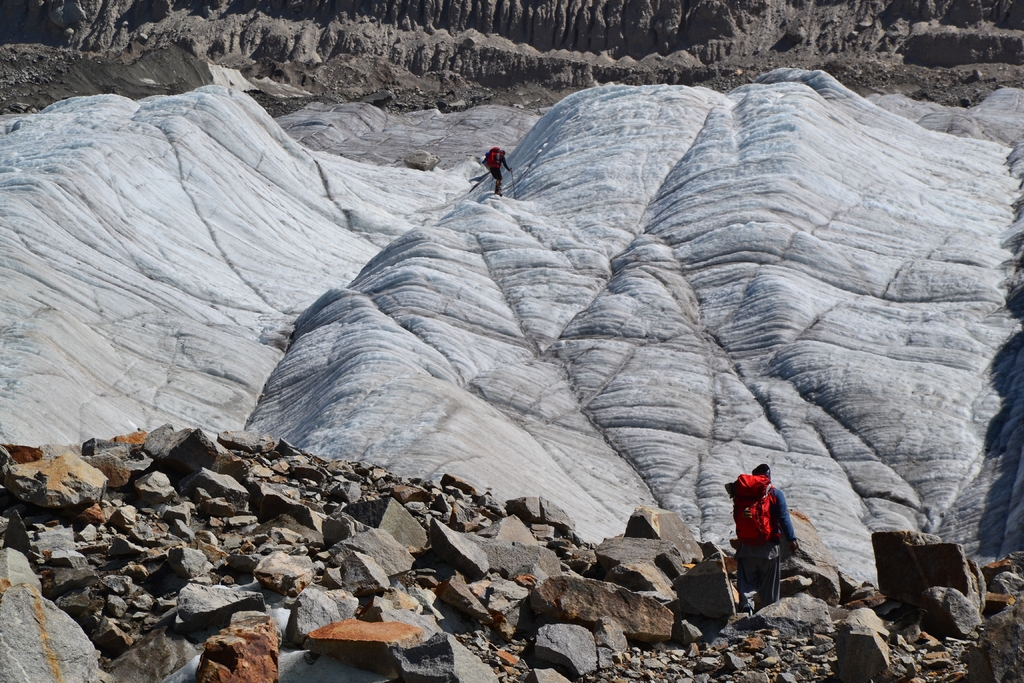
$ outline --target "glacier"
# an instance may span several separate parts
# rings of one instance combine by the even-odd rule
[[[978,107],[953,112],[892,97],[862,99],[822,72],[779,70],[727,94],[679,86],[598,86],[565,98],[532,126],[508,158],[515,172],[515,197],[495,198],[487,181],[471,190],[472,164],[456,162],[487,136],[433,112],[393,122],[365,110],[312,111],[285,120],[288,136],[245,96],[211,86],[177,98],[71,100],[36,115],[0,121],[0,383],[0,438],[25,442],[57,441],[173,421],[218,429],[241,425],[275,434],[320,455],[376,462],[407,475],[457,474],[491,489],[498,498],[543,494],[566,507],[587,539],[615,535],[635,505],[656,503],[677,511],[703,539],[722,544],[732,535],[731,506],[722,485],[765,461],[794,506],[809,515],[847,572],[871,578],[870,531],[905,527],[941,534],[983,559],[1024,547],[1024,478],[1018,483],[1021,444],[1017,252],[1023,233],[1015,212],[1022,173],[1020,91],[1000,90]],[[425,173],[396,168],[391,135],[455,147],[441,170]],[[494,111],[493,126],[513,147],[526,122]]]

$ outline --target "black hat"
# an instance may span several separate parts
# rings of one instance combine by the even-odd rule
[[[764,463],[757,466],[752,472],[752,474],[757,475],[767,475],[770,479],[771,474],[769,465]]]

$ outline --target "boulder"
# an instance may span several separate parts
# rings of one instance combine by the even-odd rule
[[[934,586],[925,590],[921,597],[921,605],[926,611],[921,625],[928,633],[940,637],[965,638],[981,624],[982,620],[977,603],[968,598],[956,589],[942,586]]]
[[[572,624],[549,624],[540,627],[537,632],[535,644],[535,654],[538,659],[553,664],[566,670],[572,678],[577,678],[593,671],[597,668],[598,662],[595,640],[592,634],[588,629]]]
[[[783,637],[809,637],[815,634],[829,634],[835,631],[831,618],[829,607],[823,600],[806,595],[799,595],[781,599],[777,602],[764,607],[752,616],[746,617],[732,623],[719,633],[718,639],[729,639],[745,632],[776,629]]]
[[[189,633],[213,627],[223,627],[229,622],[232,614],[241,611],[262,611],[266,608],[262,593],[251,591],[235,590],[214,586],[204,586],[196,584],[188,584],[178,594],[174,629],[179,633]]]
[[[296,645],[301,645],[309,633],[319,628],[343,619],[338,602],[330,596],[327,592],[315,587],[311,587],[299,594],[291,610],[285,633],[287,641]],[[343,618],[351,618],[354,614],[354,609]]]
[[[22,553],[12,548],[0,549],[0,595],[13,586],[26,585],[34,587],[37,591],[41,591],[42,587],[39,579],[33,571],[26,556]]]
[[[656,539],[666,541],[675,546],[683,563],[699,563],[703,558],[703,551],[687,526],[676,513],[656,507],[640,506],[635,509],[627,523],[624,537],[629,538]]]
[[[481,600],[491,616],[492,624],[506,640],[512,640],[517,632],[529,628],[531,620],[531,613],[527,603],[530,593],[528,589],[512,581],[497,579],[490,582]]]
[[[276,530],[286,530],[296,534],[297,542],[304,544],[324,545],[324,535],[315,529],[304,525],[290,515],[285,514],[268,521],[256,527],[253,531],[254,535],[264,533],[273,536]]]
[[[40,594],[36,586],[21,584],[8,588],[0,598],[0,680],[37,683],[98,683],[101,679],[96,650],[80,626],[69,616]]]
[[[497,683],[498,679],[489,666],[468,650],[451,635],[444,633],[436,633],[426,641],[410,646],[394,645],[389,648],[392,664],[404,683]]]
[[[536,497],[524,497],[507,501],[505,505],[507,514],[517,516],[525,522],[549,525],[564,531],[571,531],[574,527],[572,520],[565,511],[547,499]]]
[[[454,607],[461,612],[485,624],[492,623],[493,617],[477,596],[465,582],[459,574],[455,574],[454,576],[443,582],[435,589],[437,597],[446,603]]]
[[[654,599],[605,582],[569,575],[563,575],[548,579],[537,586],[531,595],[530,604],[534,611],[562,621],[573,621],[592,628],[603,616],[613,618],[619,622],[628,638],[648,642],[657,642],[667,640],[671,637],[674,619],[673,612]]]
[[[499,519],[491,525],[477,532],[478,537],[519,543],[525,545],[538,545],[537,539],[526,525],[516,515]]]
[[[440,161],[439,157],[424,150],[418,150],[405,157],[403,163],[409,168],[424,171],[430,171],[434,169]]]
[[[332,549],[332,561],[340,566],[336,568],[330,568],[324,573],[323,584],[329,588],[334,588],[346,590],[357,596],[370,595],[387,589],[390,584],[389,576],[377,563],[373,558],[356,551],[343,547]]]
[[[561,566],[558,557],[551,549],[535,544],[524,544],[497,539],[481,538],[474,535],[466,535],[462,537],[472,542],[484,551],[489,572],[498,572],[503,578],[512,578],[519,575],[528,574],[535,576],[539,581],[561,574]]]
[[[311,651],[331,657],[345,664],[395,678],[399,674],[389,651],[391,647],[408,648],[423,642],[423,629],[399,622],[366,622],[350,619],[327,625],[315,630],[308,635],[305,646]]]
[[[179,670],[200,653],[201,649],[182,636],[171,631],[166,627],[159,627],[149,632],[130,649],[112,662],[108,668],[108,673],[115,683],[159,683],[174,672]]]
[[[675,545],[666,540],[643,538],[620,538],[605,539],[595,550],[597,560],[607,572],[621,564],[626,564],[631,566],[646,565],[653,567],[662,572],[669,582],[674,580],[686,572],[683,559]]]
[[[597,650],[598,664],[599,668],[606,668],[613,665],[615,655],[628,649],[628,642],[620,624],[612,618],[601,618],[594,626],[593,635]]]
[[[976,644],[971,645],[967,655],[968,675],[968,683],[1024,683],[1024,601],[1019,601],[1010,609],[1006,609],[987,620],[984,630]]]
[[[796,510],[791,510],[791,518],[799,543],[799,550],[794,554],[789,554],[787,544],[782,544],[783,558],[781,565],[781,575],[783,579],[794,577],[802,577],[810,580],[810,584],[801,588],[803,592],[823,600],[830,605],[840,605],[841,589],[838,567],[834,557],[822,541],[817,531],[807,516]]]
[[[220,473],[238,458],[209,438],[201,429],[187,429],[176,431],[169,425],[165,425],[148,434],[143,448],[153,459],[158,466],[186,475],[203,468]]]
[[[254,488],[258,496],[250,492],[254,503],[258,501],[259,508],[258,515],[260,521],[265,522],[284,515],[289,515],[304,526],[314,529],[323,533],[323,515],[296,498],[301,495],[297,490],[273,485],[262,484]]]
[[[134,487],[136,494],[140,500],[149,505],[156,505],[171,500],[177,495],[166,474],[157,470],[144,475],[135,482]]]
[[[872,538],[878,581],[878,590],[887,597],[919,607],[924,607],[924,594],[929,588],[937,586],[955,588],[976,606],[979,612],[982,608],[983,578],[978,570],[968,559],[962,545],[951,543],[944,543],[939,537],[910,531],[873,532]]]
[[[388,532],[380,529],[370,528],[338,543],[338,545],[361,553],[374,559],[377,564],[391,577],[409,571],[412,567],[415,559],[402,544],[398,543]]]
[[[33,553],[32,544],[22,518],[17,510],[11,510],[7,519],[7,526],[4,536],[3,548],[10,548],[16,550],[24,555],[28,556]]]
[[[837,662],[834,669],[837,677],[844,683],[867,683],[890,667],[890,653],[886,640],[888,633],[878,616],[870,609],[862,608],[853,611],[839,628],[836,639],[836,650]]]
[[[101,500],[106,487],[106,478],[102,472],[86,463],[82,458],[72,453],[65,453],[55,458],[11,465],[4,479],[4,487],[19,500],[47,508],[64,508],[95,503]]]
[[[366,526],[383,530],[387,532],[411,553],[421,553],[427,546],[427,534],[417,520],[394,498],[381,498],[379,499],[352,503],[345,507],[345,513]]]
[[[54,600],[71,591],[87,587],[95,584],[100,580],[97,573],[93,568],[86,567],[82,568],[60,568],[55,570],[48,576],[43,589],[44,594],[48,599]]]
[[[206,640],[196,674],[196,683],[247,683],[278,681],[278,667],[279,645],[276,627],[271,617],[263,614],[245,613],[233,618],[230,625],[219,633]]]
[[[283,595],[296,596],[314,579],[316,573],[311,559],[305,555],[290,555],[284,552],[278,551],[266,556],[259,564],[253,572],[254,576],[263,587]]]
[[[202,467],[180,481],[179,490],[183,496],[192,497],[196,489],[203,489],[214,498],[222,498],[233,505],[239,511],[248,509],[249,494],[248,490],[232,477],[224,474],[220,474],[204,467]]]
[[[207,575],[213,569],[213,565],[208,561],[206,555],[201,551],[181,546],[170,548],[167,554],[168,564],[175,573],[186,579],[192,579]]]
[[[629,564],[619,564],[606,573],[604,580],[624,587],[637,593],[653,593],[666,602],[673,600],[675,595],[672,582],[656,567],[652,565],[642,564],[633,565]]]
[[[107,617],[103,617],[92,633],[91,639],[94,645],[101,649],[104,653],[115,657],[127,651],[134,644],[134,639],[122,630],[119,625]]]
[[[490,567],[486,552],[476,543],[465,535],[450,529],[436,520],[432,518],[430,529],[430,540],[434,553],[441,559],[462,572],[471,579],[477,579],[486,575]]]
[[[272,453],[276,446],[276,441],[273,437],[249,431],[225,431],[218,434],[217,441],[227,449],[253,454]]]
[[[713,618],[729,617],[735,614],[736,595],[729,578],[724,559],[719,555],[698,564],[674,581],[674,587],[679,599],[680,611],[685,614],[700,615]]]

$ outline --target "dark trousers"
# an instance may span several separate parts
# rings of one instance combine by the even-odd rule
[[[745,611],[748,604],[756,594],[760,608],[773,603],[779,600],[781,575],[780,570],[780,553],[773,558],[745,557],[737,558],[737,575],[738,591],[740,595],[740,610]]]

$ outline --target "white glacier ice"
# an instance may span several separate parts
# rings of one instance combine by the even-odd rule
[[[1017,363],[1016,250],[1024,234],[1013,213],[1021,179],[1019,91],[1002,91],[965,114],[890,99],[865,101],[822,73],[783,69],[725,95],[700,88],[604,86],[562,100],[533,127],[508,159],[515,170],[515,197],[494,198],[488,182],[469,192],[466,169],[421,173],[391,167],[393,138],[479,143],[431,114],[397,122],[343,122],[339,112],[314,112],[289,123],[292,136],[308,121],[312,146],[367,158],[377,166],[300,148],[244,96],[217,89],[135,103],[113,97],[69,102],[36,116],[0,121],[0,166],[14,170],[0,177],[0,438],[32,442],[66,440],[170,421],[218,429],[249,417],[249,424],[322,455],[374,461],[408,475],[458,474],[492,489],[498,497],[543,494],[563,504],[589,539],[619,533],[634,505],[656,502],[678,511],[704,539],[722,543],[731,535],[731,508],[722,484],[766,461],[794,507],[808,513],[846,570],[867,579],[872,573],[870,531],[910,527],[943,534],[983,558],[1019,548],[1024,540],[1024,480],[1017,482],[1021,448]],[[284,358],[272,340],[282,343],[292,321],[296,329]],[[494,125],[514,132],[518,119],[497,117]]]
[[[239,93],[211,85],[182,96],[153,98],[138,102],[114,96],[78,98],[56,104],[37,115],[6,118],[0,130],[0,439],[25,443],[68,442],[171,422],[216,428],[240,428],[254,405],[265,379],[280,358],[293,318],[328,287],[347,283],[384,242],[415,226],[431,223],[444,204],[469,188],[463,177],[370,166],[327,155],[315,155],[291,140],[253,100]]]

